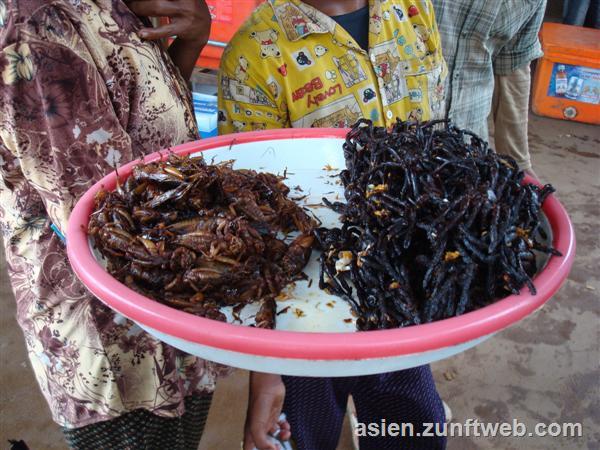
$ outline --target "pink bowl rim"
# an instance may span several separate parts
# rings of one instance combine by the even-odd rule
[[[95,195],[101,188],[114,189],[117,174],[113,171],[88,190],[77,203],[70,216],[67,232],[67,251],[70,262],[76,274],[92,293],[110,307],[132,320],[163,333],[187,341],[224,350],[265,357],[318,360],[354,360],[391,357],[422,353],[460,344],[497,332],[518,321],[542,306],[561,286],[569,274],[575,256],[575,236],[572,224],[565,209],[553,195],[547,199],[543,209],[553,230],[553,246],[563,253],[563,257],[551,257],[545,269],[537,275],[535,282],[538,292],[534,297],[525,288],[519,296],[511,295],[491,305],[461,316],[427,324],[398,329],[351,333],[301,332],[259,329],[219,322],[195,316],[158,303],[135,292],[111,277],[96,261],[89,247],[86,231]],[[344,129],[284,129],[233,134],[188,143],[168,149],[177,154],[188,154],[232,145],[269,140],[333,138],[344,139],[348,131]],[[118,169],[121,178],[130,174],[132,169],[140,160],[136,160]],[[146,156],[143,160],[149,162],[165,157],[169,153],[163,150]],[[538,184],[532,177],[525,180]]]

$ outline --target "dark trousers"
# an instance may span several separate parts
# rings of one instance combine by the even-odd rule
[[[597,29],[600,28],[600,0],[565,0],[563,8],[563,23],[570,25],[593,27]]]
[[[364,424],[375,423],[381,425],[384,418],[387,425],[391,423],[413,423],[413,437],[391,436],[369,436],[359,437],[360,450],[431,450],[444,449],[446,445],[446,437],[416,437],[417,433],[423,433],[425,423],[437,423],[440,431],[445,420],[443,406],[428,365],[407,370],[368,376],[334,378],[282,377],[286,387],[286,395],[284,410],[291,425],[292,437],[299,450],[336,450],[343,422],[349,395],[352,395],[356,406],[358,422]]]

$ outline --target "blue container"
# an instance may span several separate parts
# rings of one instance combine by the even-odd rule
[[[197,92],[193,92],[193,104],[199,131],[202,138],[212,137],[217,135],[217,123],[218,117],[217,96]]]

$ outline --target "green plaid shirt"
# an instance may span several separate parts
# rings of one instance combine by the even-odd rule
[[[506,75],[519,68],[542,55],[538,34],[544,16],[546,0],[433,0],[438,26],[442,40],[443,53],[448,65],[446,114],[458,126],[469,129],[487,139],[488,135],[487,122],[491,107],[494,84],[494,75]]]

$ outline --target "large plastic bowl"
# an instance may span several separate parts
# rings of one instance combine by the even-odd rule
[[[162,340],[191,354],[228,365],[253,370],[291,375],[316,376],[344,376],[380,373],[414,367],[448,357],[474,346],[543,306],[561,286],[570,271],[575,253],[575,238],[572,225],[564,208],[554,196],[548,197],[543,208],[551,228],[554,247],[563,253],[563,257],[552,257],[534,280],[538,293],[532,296],[525,288],[519,296],[512,295],[484,308],[456,317],[432,323],[399,329],[364,332],[351,332],[352,326],[342,332],[319,332],[319,317],[304,322],[314,325],[315,332],[305,332],[260,329],[210,320],[179,311],[136,293],[119,282],[106,272],[92,250],[86,232],[96,193],[103,187],[110,190],[116,186],[116,173],[111,173],[90,189],[78,202],[71,215],[67,232],[68,255],[75,273],[93,294],[113,309],[134,321],[151,334]],[[182,155],[204,152],[209,161],[235,159],[237,166],[282,173],[286,168],[291,177],[301,177],[304,192],[311,190],[310,183],[329,178],[322,171],[323,167],[344,167],[342,144],[347,130],[323,129],[289,129],[248,133],[212,138],[175,147],[171,151]],[[129,175],[136,161],[118,169],[120,178]],[[145,160],[150,161],[167,156],[167,152],[151,154]]]

